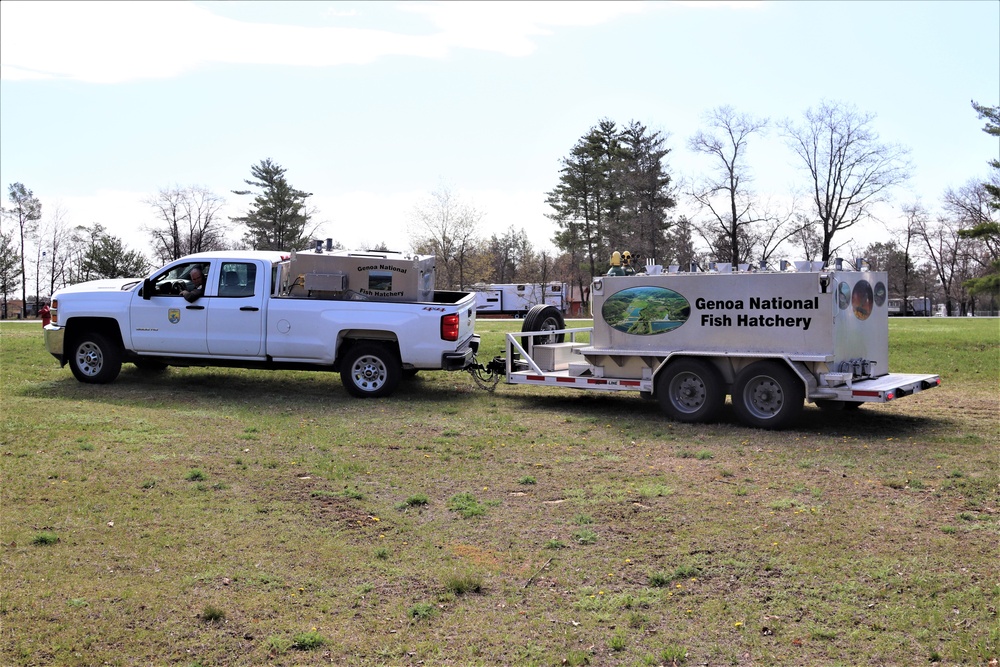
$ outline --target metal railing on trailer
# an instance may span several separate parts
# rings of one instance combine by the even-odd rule
[[[652,391],[652,380],[628,379],[595,376],[586,371],[576,376],[569,368],[554,370],[542,368],[536,361],[536,351],[551,351],[557,347],[566,345],[584,347],[577,340],[577,334],[592,334],[594,327],[582,327],[539,332],[526,331],[507,333],[505,337],[505,383],[510,384],[524,384],[558,386],[569,388],[610,391]],[[561,334],[569,336],[569,340],[556,343],[536,343],[535,339],[553,340]]]

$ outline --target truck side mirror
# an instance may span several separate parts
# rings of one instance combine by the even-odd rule
[[[145,300],[149,300],[155,291],[155,283],[150,279],[148,278],[143,281],[142,294],[142,298]]]

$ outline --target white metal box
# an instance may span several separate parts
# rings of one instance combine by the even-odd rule
[[[569,342],[534,345],[532,351],[532,356],[536,364],[545,372],[549,372],[568,369],[571,361],[580,361],[577,351],[585,346],[581,343]]]
[[[284,283],[282,292],[290,296],[325,298],[362,298],[384,301],[424,302],[433,300],[435,260],[433,255],[410,255],[394,252],[367,252],[335,250],[322,252],[304,251],[292,253],[281,273]]]

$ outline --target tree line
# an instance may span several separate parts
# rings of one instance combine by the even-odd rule
[[[586,132],[561,160],[555,186],[545,196],[555,228],[555,253],[535,249],[522,226],[487,235],[482,232],[485,212],[442,185],[411,210],[409,250],[437,256],[437,285],[465,289],[478,283],[561,281],[576,284],[583,295],[592,277],[606,272],[611,250],[628,250],[638,257],[686,266],[714,261],[771,266],[780,253],[824,262],[839,256],[867,258],[873,269],[888,271],[893,297],[926,296],[946,303],[949,314],[973,309],[977,299],[995,302],[1000,288],[1000,160],[992,159],[986,182],[974,178],[943,193],[939,213],[933,216],[921,201],[905,202],[891,241],[865,245],[845,240],[845,231],[860,224],[877,222],[878,208],[888,206],[893,190],[909,178],[910,167],[907,148],[882,141],[874,129],[874,117],[845,104],[824,102],[797,119],[774,121],[722,106],[705,113],[703,129],[686,140],[688,149],[707,158],[709,168],[697,177],[679,178],[670,172],[668,136],[634,119],[624,124],[604,118]],[[226,199],[200,186],[164,188],[146,200],[153,221],[146,225],[152,258],[129,248],[99,223],[71,227],[59,208],[43,218],[41,202],[23,183],[11,183],[0,227],[0,286],[5,313],[8,296],[20,293],[22,303],[36,305],[61,286],[90,279],[141,276],[153,267],[195,252],[228,249],[301,249],[309,246],[320,227],[307,199],[313,195],[289,184],[286,169],[268,158],[250,167],[250,177],[232,195],[249,198],[245,210],[234,218],[222,215]],[[780,133],[800,167],[802,197],[773,203],[754,191],[750,154],[752,142],[772,131]],[[1000,137],[1000,108],[971,103],[989,135]],[[368,249],[389,249],[384,241]]]
[[[991,160],[988,180],[971,179],[965,186],[944,192],[940,214],[933,217],[920,201],[902,204],[903,224],[894,228],[891,242],[865,245],[845,239],[845,231],[863,223],[885,225],[877,216],[890,204],[893,191],[909,179],[911,168],[906,147],[882,141],[873,126],[875,117],[846,104],[826,102],[807,110],[801,119],[773,120],[740,113],[728,105],[710,110],[704,117],[705,128],[687,140],[689,149],[708,158],[708,172],[681,184],[669,172],[663,135],[634,120],[622,126],[605,118],[587,132],[562,160],[558,184],[546,195],[558,230],[553,241],[569,262],[574,281],[581,289],[606,269],[610,251],[624,250],[668,264],[706,264],[712,261],[771,267],[779,253],[827,262],[838,256],[869,259],[871,269],[888,271],[894,297],[927,296],[945,302],[948,313],[973,311],[977,300],[986,300],[995,311],[1000,268],[1000,161]],[[752,141],[773,129],[781,135],[800,167],[802,197],[784,202],[772,202],[754,191],[749,156]],[[986,120],[985,133],[1000,136],[1000,108],[971,103],[977,115]],[[689,205],[686,215],[674,212],[682,199]]]

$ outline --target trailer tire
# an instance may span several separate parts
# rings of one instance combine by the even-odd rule
[[[716,420],[720,415],[725,403],[725,394],[721,376],[715,366],[706,361],[698,359],[680,359],[669,364],[659,375],[656,388],[656,396],[663,411],[673,420],[686,423],[710,422]]]
[[[560,311],[554,306],[542,304],[537,304],[530,309],[525,316],[521,332],[542,331],[555,331],[565,328],[565,321]],[[532,337],[532,345],[559,343],[564,342],[564,333],[541,335]]]
[[[740,421],[749,426],[766,429],[780,429],[786,427],[798,417],[803,409],[805,394],[804,386],[800,378],[794,375],[790,369],[782,363],[773,361],[761,361],[750,365],[739,372],[735,379],[732,392],[733,407]]]
[[[98,333],[86,332],[76,337],[72,343],[69,358],[69,364],[72,372],[78,381],[90,384],[103,384],[112,382],[118,375],[121,369],[122,361],[122,351],[104,335]]]
[[[402,374],[401,364],[396,353],[384,344],[362,342],[353,346],[346,352],[341,364],[341,377],[343,385],[349,394],[361,398],[376,398],[390,395],[396,389]]]

